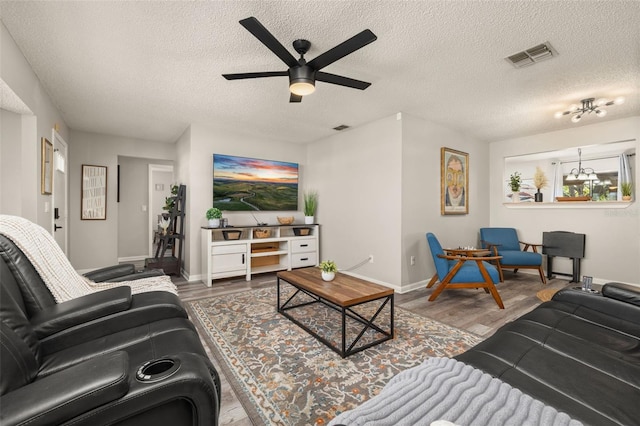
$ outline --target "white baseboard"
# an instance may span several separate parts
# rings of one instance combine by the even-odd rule
[[[136,262],[141,260],[145,260],[148,256],[149,255],[141,255],[137,256],[133,256],[118,258],[118,263],[131,262]]]

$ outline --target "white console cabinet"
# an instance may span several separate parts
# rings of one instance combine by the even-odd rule
[[[210,287],[214,279],[245,275],[248,282],[252,274],[292,269],[319,265],[319,225],[277,225],[242,227],[212,228],[204,227],[201,230],[201,264],[203,281]]]

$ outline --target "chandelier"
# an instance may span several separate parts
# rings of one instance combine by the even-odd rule
[[[598,177],[593,168],[582,168],[581,163],[581,150],[579,147],[578,151],[579,155],[579,161],[578,168],[573,168],[567,176],[566,181],[584,181],[588,180],[591,181],[598,180]]]
[[[602,107],[614,105],[618,105],[624,103],[624,97],[617,97],[616,99],[612,100],[601,98],[597,100],[594,98],[589,98],[581,100],[582,106],[575,104],[570,105],[569,110],[565,111],[560,111],[555,113],[555,118],[560,118],[566,115],[572,114],[571,121],[575,123],[579,122],[584,115],[594,112],[599,117],[604,117],[608,112]]]

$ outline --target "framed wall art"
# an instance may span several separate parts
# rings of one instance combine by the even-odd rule
[[[53,175],[53,147],[52,143],[43,137],[41,140],[41,194],[50,195],[52,194]]]
[[[444,147],[441,147],[441,215],[460,214],[468,214],[469,208],[468,198],[469,154],[463,152]]]
[[[81,220],[106,220],[107,197],[107,166],[82,165],[81,207]]]

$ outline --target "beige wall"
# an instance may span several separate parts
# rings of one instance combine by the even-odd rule
[[[365,125],[338,133],[328,138],[308,145],[307,159],[308,167],[305,176],[306,186],[318,191],[319,197],[316,221],[321,225],[320,232],[321,260],[334,260],[340,269],[348,268],[373,255],[374,264],[367,263],[353,273],[399,288],[401,281],[400,267],[402,256],[400,234],[401,230],[402,176],[402,122],[394,115]]]
[[[426,232],[433,232],[444,247],[478,246],[478,229],[489,224],[489,200],[487,195],[488,177],[488,145],[461,133],[427,121],[403,114],[402,206],[402,290],[406,291],[424,286],[435,272],[431,254],[426,242]],[[469,153],[469,215],[440,215],[440,151],[441,146]],[[416,260],[415,265],[410,265],[410,256],[415,256]]]
[[[582,209],[577,206],[569,206],[565,208],[533,209],[511,209],[504,205],[504,157],[575,147],[634,139],[640,141],[640,116],[624,119],[604,122],[565,130],[495,142],[490,144],[490,160],[491,164],[490,181],[490,225],[513,227],[517,229],[522,240],[541,243],[543,231],[568,231],[586,234],[585,258],[581,263],[581,274],[594,276],[594,282],[618,281],[630,283],[640,283],[640,216],[637,200],[625,209],[597,208]],[[571,273],[571,266],[568,259],[557,258],[554,265],[554,270]],[[636,195],[640,174],[636,167],[635,173]]]
[[[186,258],[185,270],[189,281],[200,280],[200,228],[206,224],[205,211],[212,206],[213,199],[213,167],[212,162],[214,153],[300,163],[301,176],[305,176],[305,145],[284,142],[240,134],[236,131],[216,127],[193,124],[177,143],[179,157],[176,175],[180,182],[187,184],[187,218],[185,222],[187,227]],[[250,213],[224,212],[223,216],[229,219],[229,225],[250,225],[256,223]],[[273,224],[277,223],[276,217],[283,214],[275,212],[261,212],[254,214],[259,221]],[[302,212],[296,212],[297,220],[302,220]],[[300,180],[300,187],[304,186],[304,181]]]
[[[12,179],[20,181],[19,185],[21,189],[16,199],[12,198],[10,203],[20,206],[20,215],[33,221],[50,231],[52,224],[52,209],[45,211],[47,205],[51,206],[51,196],[40,194],[40,161],[41,153],[40,146],[42,136],[52,142],[52,129],[58,124],[60,136],[68,140],[68,131],[60,113],[54,105],[4,25],[0,21],[0,50],[2,57],[0,64],[0,77],[6,84],[33,114],[21,115],[19,125],[15,119],[10,119],[6,124],[11,127],[9,138],[5,138],[5,129],[0,140],[2,151],[11,152],[20,157],[0,157],[0,166],[4,169],[13,170]],[[20,147],[10,147],[6,145],[19,143]],[[0,194],[0,199],[6,199],[6,195]],[[4,112],[1,118],[5,118]]]
[[[165,144],[143,140],[76,131],[71,131],[69,142],[69,163],[68,174],[70,183],[69,196],[69,222],[70,230],[69,239],[70,246],[69,257],[73,266],[81,272],[118,263],[118,237],[119,221],[129,219],[118,216],[117,190],[117,168],[119,156],[142,158],[153,160],[173,160],[176,156],[176,144]],[[85,164],[107,166],[107,220],[80,220],[81,166]],[[132,230],[133,235],[141,241],[146,241],[146,228]]]

